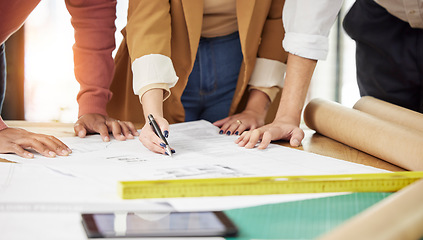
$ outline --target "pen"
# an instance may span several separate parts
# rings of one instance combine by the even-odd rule
[[[166,146],[165,149],[168,155],[171,156],[172,156],[172,152],[168,143],[166,139],[163,135],[159,127],[152,114],[149,114],[148,117],[149,123],[152,127],[157,136],[164,142]]]

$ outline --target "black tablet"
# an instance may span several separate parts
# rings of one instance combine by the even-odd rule
[[[228,217],[222,212],[213,212],[182,212],[160,213],[98,213],[92,214],[88,213],[82,214],[82,222],[85,230],[89,238],[100,238],[149,237],[203,237],[220,236],[225,237],[236,236],[238,231],[236,227]]]

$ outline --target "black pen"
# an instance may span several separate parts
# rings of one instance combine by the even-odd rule
[[[152,127],[157,136],[166,144],[165,149],[168,155],[171,156],[172,156],[172,152],[170,147],[166,139],[163,135],[160,128],[159,127],[152,114],[149,114],[148,117],[149,123]]]

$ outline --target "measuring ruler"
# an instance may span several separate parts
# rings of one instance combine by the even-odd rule
[[[257,195],[308,193],[339,192],[394,192],[422,178],[423,178],[423,172],[393,172],[391,173],[353,174],[335,175],[286,176],[250,177],[217,178],[199,179],[184,179],[162,180],[134,181],[125,181],[119,182],[118,189],[121,198],[126,199],[153,198],[197,197],[216,196]]]

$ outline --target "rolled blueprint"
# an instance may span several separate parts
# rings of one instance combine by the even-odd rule
[[[419,131],[397,124],[383,120],[371,115],[355,109],[351,109],[334,102],[321,99],[313,99],[306,107],[304,111],[304,119],[307,126],[321,134],[362,151],[408,170],[419,171],[423,170],[423,134]]]
[[[357,101],[353,108],[372,115],[377,117],[377,118],[389,121],[418,130],[423,132],[423,114],[380,100],[369,96],[365,96]]]

